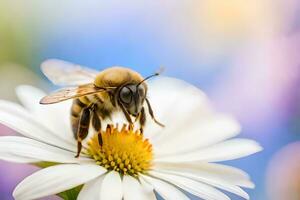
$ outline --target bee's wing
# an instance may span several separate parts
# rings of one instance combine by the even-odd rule
[[[76,98],[87,95],[102,92],[107,91],[107,89],[105,88],[98,88],[96,87],[92,84],[87,84],[79,87],[75,87],[65,88],[57,91],[47,96],[46,96],[40,100],[40,104],[51,104],[56,103],[70,99]]]
[[[73,86],[85,84],[94,82],[94,80],[98,72],[92,69],[85,67],[61,60],[55,59],[51,59],[44,61],[41,65],[41,69],[42,71],[48,79],[56,85],[65,86]]]

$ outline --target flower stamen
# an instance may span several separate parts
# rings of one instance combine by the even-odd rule
[[[95,160],[97,164],[102,166],[109,170],[113,170],[118,172],[123,175],[130,175],[136,177],[140,173],[144,173],[150,169],[152,165],[153,155],[152,146],[148,139],[144,139],[144,137],[138,129],[134,131],[134,127],[131,125],[124,125],[119,131],[118,126],[108,125],[105,131],[101,131],[101,137],[98,135],[93,136],[88,143],[88,149],[87,153]],[[99,144],[99,138],[103,138],[102,139],[102,145]]]

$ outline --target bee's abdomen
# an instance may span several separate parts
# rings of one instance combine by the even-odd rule
[[[90,100],[86,97],[79,97],[81,98],[74,99],[73,102],[71,109],[71,124],[73,133],[75,138],[77,138],[77,131],[79,127],[80,120],[80,116],[82,112],[83,109],[87,107],[91,104]]]

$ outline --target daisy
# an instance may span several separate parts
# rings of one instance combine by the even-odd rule
[[[156,117],[165,124],[165,129],[148,120],[142,136],[134,127],[126,125],[115,116],[113,124],[102,131],[103,143],[101,148],[98,143],[98,137],[95,137],[92,130],[84,145],[84,150],[79,158],[75,158],[77,148],[72,133],[69,121],[69,110],[71,105],[69,101],[53,105],[43,106],[38,103],[45,93],[31,86],[21,86],[17,88],[17,94],[23,106],[7,101],[0,101],[0,122],[22,134],[24,136],[6,136],[0,137],[0,159],[21,163],[36,163],[45,162],[52,164],[48,167],[44,168],[27,177],[15,188],[13,195],[16,200],[24,200],[35,199],[59,193],[75,187],[83,185],[77,199],[81,200],[106,199],[114,200],[129,199],[157,199],[154,191],[165,199],[189,199],[186,193],[190,193],[203,199],[212,200],[229,200],[228,196],[219,190],[227,191],[248,199],[248,194],[240,187],[251,188],[255,187],[248,175],[240,169],[224,165],[217,162],[240,158],[257,152],[263,149],[255,141],[244,139],[230,139],[240,133],[240,125],[230,116],[217,113],[213,110],[207,98],[200,90],[189,84],[176,79],[164,77],[149,82],[149,94]]]

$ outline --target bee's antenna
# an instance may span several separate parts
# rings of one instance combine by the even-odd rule
[[[140,83],[138,83],[137,87],[144,82],[149,79],[153,77],[158,76],[164,71],[164,68],[162,67],[160,67],[158,71],[151,75],[142,80]]]

